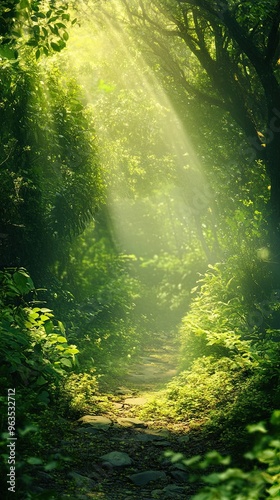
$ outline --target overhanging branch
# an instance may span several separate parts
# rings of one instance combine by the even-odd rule
[[[267,46],[266,51],[265,58],[267,62],[269,62],[273,61],[277,49],[279,45],[279,41],[280,37],[279,33],[280,17],[280,0],[279,0],[277,5],[275,9],[275,14],[269,35],[268,36]]]

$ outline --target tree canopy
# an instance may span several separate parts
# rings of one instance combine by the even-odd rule
[[[226,120],[234,120],[244,135],[240,141],[240,156],[248,163],[258,159],[264,162],[270,182],[270,199],[272,216],[274,221],[274,231],[278,233],[280,212],[279,203],[279,143],[278,139],[279,127],[279,33],[280,6],[278,1],[260,2],[245,2],[239,3],[228,1],[209,2],[205,1],[181,1],[128,2],[123,1],[129,21],[146,47],[146,56],[154,66],[158,61],[168,80],[178,87],[182,87],[187,94],[211,107],[215,106],[221,109]],[[244,148],[244,141],[248,144]]]

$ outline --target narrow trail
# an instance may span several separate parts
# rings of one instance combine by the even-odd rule
[[[133,364],[128,371],[128,373],[123,377],[122,382],[129,388],[140,392],[147,391],[153,392],[160,389],[177,374],[178,354],[178,348],[175,344],[162,339],[152,345],[145,348],[143,354],[138,362]]]
[[[121,500],[188,499],[192,497],[193,491],[188,472],[178,465],[172,463],[163,455],[166,450],[186,453],[191,445],[192,455],[201,453],[201,443],[195,434],[189,433],[188,423],[172,424],[163,423],[155,419],[144,421],[138,418],[139,410],[176,374],[177,354],[175,345],[157,345],[146,349],[141,357],[118,382],[109,397],[111,404],[107,411],[97,415],[85,415],[73,423],[63,437],[57,452],[70,456],[72,460],[66,472],[45,475],[45,481],[55,485],[55,489],[60,488],[59,499],[82,500],[96,499],[111,500]]]

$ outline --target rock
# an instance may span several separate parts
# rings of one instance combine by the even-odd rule
[[[142,429],[144,430],[139,430],[133,437],[134,442],[135,441],[146,442],[152,442],[152,441],[160,443],[162,444],[158,444],[158,446],[162,445],[166,446],[171,444],[162,438],[165,437],[165,433],[163,436],[159,432],[150,430],[146,429],[148,430]]]
[[[123,404],[121,403],[113,402],[112,405],[116,410],[119,410],[123,408]]]
[[[90,478],[86,476],[84,476],[75,472],[70,472],[69,475],[70,478],[74,479],[75,482],[78,487],[81,487],[92,488],[95,486],[95,482]]]
[[[152,436],[153,439],[151,440],[166,441],[169,437],[170,439],[171,435],[170,432],[166,429],[150,429],[149,428],[141,430],[142,433],[147,435]]]
[[[166,476],[165,472],[161,471],[150,470],[137,473],[133,474],[129,476],[129,478],[135,485],[140,486],[144,486],[150,482],[160,479],[166,479],[167,476]]]
[[[138,433],[134,435],[132,441],[133,441],[143,442],[162,441],[162,438],[160,436],[151,434],[147,434],[142,432],[138,432]]]
[[[89,427],[82,427],[76,430],[77,433],[85,433],[94,434],[98,434],[100,430],[103,430],[99,428]]]
[[[167,485],[164,489],[163,487],[163,492],[169,494],[172,498],[172,496],[175,492],[176,494],[183,493],[185,490],[185,488],[177,485],[175,484],[169,484],[171,485]]]
[[[148,429],[144,431],[145,433],[150,434],[156,436],[158,436],[160,438],[167,438],[171,436],[171,432],[166,429],[160,429],[154,430]]]
[[[176,471],[171,472],[172,477],[177,481],[182,482],[188,482],[189,480],[189,475],[187,473],[180,470],[176,470]]]
[[[130,406],[141,406],[147,403],[147,398],[142,397],[139,397],[135,398],[128,398],[124,400],[124,404],[126,404]]]
[[[147,426],[148,425],[144,422],[136,418],[128,418],[122,417],[124,418],[119,418],[117,421],[120,426],[125,427],[142,428],[146,428]]]
[[[95,429],[102,430],[106,431],[112,424],[112,422],[109,418],[101,416],[96,416],[86,415],[77,420],[79,424],[91,426],[95,428]]]
[[[113,451],[105,455],[101,456],[102,461],[106,463],[108,463],[114,467],[121,467],[129,465],[133,462],[132,461],[128,454],[124,452]]]

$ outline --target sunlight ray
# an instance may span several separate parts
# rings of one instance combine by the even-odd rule
[[[96,131],[101,148],[102,164],[114,169],[119,180],[117,184],[107,180],[107,196],[117,238],[120,242],[125,241],[127,246],[130,239],[136,238],[131,232],[131,224],[125,224],[129,218],[129,213],[142,212],[142,224],[144,215],[143,206],[148,199],[155,205],[160,203],[166,206],[166,217],[169,217],[166,200],[171,199],[175,211],[174,218],[184,218],[185,224],[190,224],[193,215],[206,210],[209,205],[210,195],[200,162],[191,143],[188,134],[165,91],[159,83],[155,74],[148,65],[137,47],[136,41],[132,40],[118,19],[123,16],[121,3],[116,0],[113,3],[116,14],[114,18],[106,12],[106,6],[102,9],[91,9],[81,3],[82,19],[81,26],[75,27],[67,49],[67,55],[71,61],[69,67],[84,90],[88,104],[93,110]],[[125,171],[122,157],[125,147],[112,151],[112,145],[120,146],[116,131],[117,127],[126,127],[128,142],[131,135],[136,133],[136,128],[143,127],[143,136],[148,143],[152,140],[156,143],[159,159],[149,162],[150,154],[147,146],[147,159],[138,157],[137,144],[134,151],[139,177],[145,179],[148,170],[153,183],[152,189],[143,189],[141,193],[134,188],[134,202],[127,186],[130,181],[132,165]],[[115,108],[114,103],[117,94],[124,101],[120,103],[124,109],[126,100],[132,91],[136,113],[146,101],[152,123],[141,123],[141,117],[123,116],[112,116],[104,126],[104,99],[112,98],[111,109]],[[158,233],[159,238],[163,238],[161,223],[158,221],[157,227],[152,229]],[[160,185],[165,193],[160,197],[155,192]],[[168,163],[171,167],[168,172]]]

